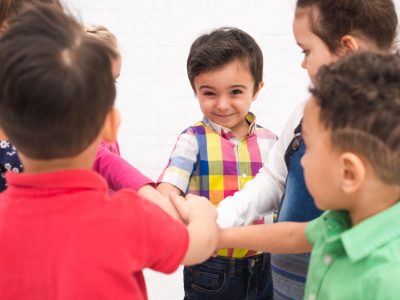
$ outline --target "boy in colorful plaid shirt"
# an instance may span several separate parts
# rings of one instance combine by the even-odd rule
[[[216,206],[223,199],[239,190],[258,173],[259,169],[264,166],[269,151],[276,140],[276,136],[270,131],[257,125],[255,116],[249,111],[251,103],[255,100],[262,86],[263,62],[262,52],[253,38],[246,33],[236,28],[221,28],[196,39],[192,45],[187,62],[188,76],[205,118],[182,132],[178,139],[167,166],[159,178],[158,190],[165,195],[172,193],[182,194],[191,193],[207,197]],[[246,249],[223,249],[218,252],[218,257],[211,258],[203,264],[185,268],[184,275],[185,299],[272,299],[272,287],[269,264],[269,255]]]

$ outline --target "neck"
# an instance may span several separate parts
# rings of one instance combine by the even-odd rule
[[[354,226],[371,217],[385,210],[399,202],[400,198],[400,187],[395,185],[388,185],[376,180],[372,181],[372,179],[367,188],[362,191],[356,196],[359,200],[355,200],[353,207],[349,209],[349,211],[353,226]]]
[[[66,158],[60,158],[44,160],[30,158],[19,152],[20,159],[24,167],[24,173],[32,174],[37,173],[43,173],[54,172],[72,169],[92,169],[99,140],[97,140],[80,153],[78,155]]]

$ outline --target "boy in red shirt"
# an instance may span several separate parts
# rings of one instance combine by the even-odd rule
[[[97,39],[86,35],[82,26],[60,9],[44,5],[39,5],[21,14],[0,39],[0,129],[17,147],[25,170],[23,174],[7,173],[9,188],[0,195],[0,287],[0,300],[15,299],[147,299],[142,269],[149,268],[166,273],[173,272],[180,263],[193,264],[202,262],[212,254],[217,242],[216,211],[206,199],[185,202],[187,213],[182,216],[188,227],[173,219],[156,205],[143,199],[132,190],[122,190],[109,197],[105,180],[91,170],[99,141],[115,142],[118,125],[118,113],[114,107],[115,89],[110,60],[114,50]]]

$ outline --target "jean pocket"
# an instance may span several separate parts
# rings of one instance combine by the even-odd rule
[[[229,277],[227,273],[223,269],[213,268],[209,266],[201,265],[191,267],[190,274],[191,283],[190,286],[194,291],[198,291],[204,293],[211,294],[215,294],[222,293],[226,289],[228,285]]]

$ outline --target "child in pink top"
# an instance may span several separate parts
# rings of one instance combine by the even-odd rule
[[[112,144],[102,141],[98,147],[94,164],[93,169],[105,178],[111,191],[115,191],[124,188],[131,188],[138,191],[145,185],[155,186],[154,182],[131,165],[127,161],[120,157],[120,152],[118,143]],[[112,74],[115,81],[119,78],[121,67],[121,58],[119,53],[116,36],[105,27],[100,25],[90,25],[85,30],[87,34],[105,42],[114,49],[118,56],[114,58],[111,58],[112,64]]]

